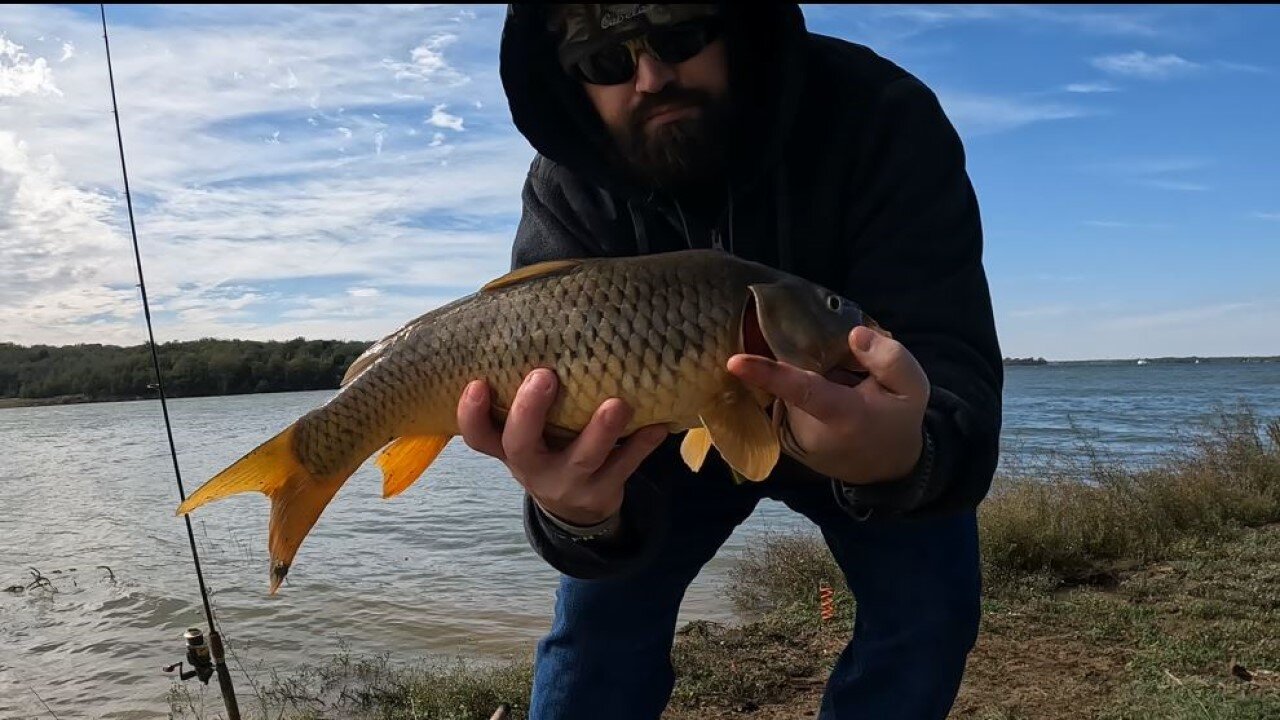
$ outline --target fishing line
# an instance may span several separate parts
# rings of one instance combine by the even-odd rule
[[[56,720],[60,720],[56,714],[43,699],[35,689],[27,685],[27,689],[34,695],[35,695],[41,704],[50,715]]]
[[[180,673],[184,680],[193,675],[200,675],[202,681],[207,683],[210,672],[208,665],[212,664],[217,674],[222,695],[230,720],[239,720],[240,716],[229,671],[225,663],[221,637],[216,628],[194,536],[190,516],[183,515],[209,632],[209,643],[207,647],[197,628],[187,630],[187,659],[197,668],[189,674]],[[104,43],[125,194],[140,291],[148,331],[149,345],[178,489],[182,502],[186,499],[177,456],[158,357],[142,266],[129,185],[110,52],[104,4],[100,4]]]

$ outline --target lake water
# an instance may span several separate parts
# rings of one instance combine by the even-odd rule
[[[160,668],[183,658],[183,631],[204,624],[183,523],[173,512],[178,500],[159,402],[149,401],[0,410],[0,588],[32,582],[31,567],[47,576],[57,592],[36,588],[19,594],[0,592],[0,717],[50,717],[40,699],[60,718],[167,718],[166,692],[175,681]],[[266,498],[257,494],[232,497],[192,515],[199,548],[221,626],[239,664],[231,663],[244,711],[248,685],[243,670],[286,669],[342,650],[407,659],[434,655],[491,658],[526,654],[549,624],[556,575],[527,546],[521,527],[521,493],[500,464],[454,441],[420,483],[392,502],[379,499],[380,477],[370,461],[345,485],[302,547],[288,582],[276,597],[266,596]],[[1280,416],[1280,364],[1008,367],[1002,444],[1007,463],[1073,445],[1082,431],[1097,445],[1132,462],[1148,462],[1173,447],[1206,416],[1244,399],[1263,417]],[[169,407],[187,492],[332,394],[323,392],[173,400]],[[721,586],[734,556],[762,532],[805,526],[783,506],[765,501],[691,587],[680,619],[734,620]]]

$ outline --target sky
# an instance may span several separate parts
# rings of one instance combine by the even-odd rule
[[[512,125],[497,71],[503,6],[106,6],[131,193],[156,340],[326,338],[371,340],[505,272],[532,149]],[[982,212],[987,269],[1003,355],[1071,359],[1280,354],[1280,44],[1280,6],[837,6],[805,5],[810,30],[867,45],[931,86],[961,136]],[[6,5],[0,13],[0,342],[139,344],[147,340],[113,121],[98,5]]]

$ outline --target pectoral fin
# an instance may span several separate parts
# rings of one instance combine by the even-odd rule
[[[710,433],[705,427],[696,427],[688,430],[680,447],[681,455],[688,467],[695,472],[699,471],[712,445]]]
[[[397,439],[383,450],[377,459],[377,463],[383,472],[383,499],[392,498],[407,489],[426,469],[436,458],[453,436],[446,435],[438,436],[408,436]]]
[[[708,409],[701,415],[701,419],[710,437],[711,442],[734,471],[749,480],[760,481],[768,477],[780,457],[780,446],[769,416],[752,401],[749,393],[743,387],[725,396],[722,402]]]

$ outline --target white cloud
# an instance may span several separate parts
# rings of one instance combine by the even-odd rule
[[[1151,37],[1161,34],[1150,14],[1127,12],[1097,11],[1083,11],[1077,8],[1065,9],[1046,6],[1012,4],[1004,5],[896,5],[868,8],[876,17],[902,19],[933,27],[951,24],[985,22],[1034,23],[1067,27],[1091,34]]]
[[[1166,190],[1189,192],[1207,191],[1211,187],[1200,181],[1176,176],[1207,167],[1211,164],[1209,160],[1202,158],[1179,156],[1141,158],[1110,161],[1089,166],[1088,169],[1116,176],[1132,184]]]
[[[1191,328],[1203,322],[1256,313],[1267,309],[1261,303],[1235,302],[1205,307],[1180,308],[1175,310],[1140,314],[1132,314],[1100,319],[1099,324],[1103,329],[1125,331],[1147,331],[1160,328],[1181,327]],[[1269,308],[1273,313],[1275,308]]]
[[[41,334],[43,327],[109,317],[118,322],[132,320],[136,312],[129,302],[137,302],[125,239],[113,229],[117,207],[116,199],[101,192],[79,188],[70,182],[60,162],[52,156],[33,157],[27,145],[8,131],[0,131],[0,222],[0,253],[5,269],[5,282],[0,285],[0,312],[6,336],[21,338]]]
[[[1213,64],[1225,70],[1258,74],[1263,74],[1271,72],[1267,68],[1253,64],[1219,60]]]
[[[447,104],[441,104],[434,107],[431,115],[425,123],[438,127],[460,131],[464,130],[464,122],[461,117],[450,114],[446,112]]]
[[[1092,112],[1082,108],[1057,104],[1028,102],[1017,98],[967,93],[959,93],[939,91],[940,101],[949,118],[954,122],[962,135],[983,135],[1015,129],[1033,123],[1074,118],[1088,115]]]
[[[1208,160],[1203,158],[1183,156],[1165,156],[1119,160],[1106,163],[1096,166],[1100,169],[1131,175],[1156,175],[1189,171],[1204,168],[1210,164]]]
[[[1159,21],[1168,11],[1146,8],[1139,10],[1084,9],[1022,4],[919,5],[905,4],[860,5],[855,9],[836,4],[806,4],[803,11],[810,25],[838,24],[843,35],[854,41],[868,45],[882,54],[907,60],[935,50],[938,46],[927,39],[929,35],[940,36],[940,30],[958,25],[983,25],[999,27],[1001,32],[1077,32],[1085,35],[1152,38],[1166,34]]]
[[[1118,92],[1120,89],[1106,82],[1095,82],[1091,83],[1075,83],[1069,84],[1064,88],[1066,92],[1083,94],[1106,93]]]
[[[1253,217],[1260,219],[1267,220],[1280,221],[1280,212],[1254,212]]]
[[[1280,327],[1280,303],[1263,300],[1227,302],[1210,305],[1181,305],[1169,302],[1165,307],[1136,310],[1128,303],[1083,302],[1075,300],[1014,309],[998,313],[997,322],[1001,332],[1003,355],[1012,357],[1037,356],[1061,360],[1202,355],[1207,356],[1230,356],[1273,355],[1276,351],[1276,335],[1259,329]],[[1190,345],[1188,338],[1197,338]]]
[[[1162,223],[1142,223],[1123,221],[1095,220],[1086,220],[1083,224],[1093,227],[1097,227],[1115,229],[1167,229],[1169,225]]]
[[[465,84],[470,81],[469,77],[449,64],[444,55],[445,48],[457,41],[458,35],[450,33],[441,33],[423,41],[409,52],[410,62],[395,61],[388,59],[383,61],[384,65],[393,70],[397,80],[414,79],[428,82],[437,81],[455,85]]]
[[[463,142],[434,146],[414,128],[436,107],[484,102],[475,112],[502,118],[506,105],[491,60],[453,52],[497,41],[504,10],[479,6],[464,24],[453,7],[423,8],[406,23],[397,8],[369,6],[158,6],[139,26],[107,18],[138,232],[158,339],[295,336],[372,338],[505,270],[530,149],[512,128],[498,136],[472,131]],[[0,268],[0,341],[139,343],[143,330],[98,18],[55,6],[25,5],[8,9],[0,58],[0,86],[9,90],[0,119]],[[389,72],[385,58],[406,59],[412,73]],[[432,226],[482,228],[475,230],[435,230]]]
[[[1160,189],[1193,192],[1200,192],[1210,190],[1209,186],[1203,183],[1178,180],[1155,178],[1157,179],[1145,179],[1140,182],[1141,184]]]
[[[1190,73],[1200,68],[1200,65],[1173,54],[1153,56],[1141,51],[1098,57],[1091,60],[1091,64],[1102,71],[1122,76],[1151,80],[1160,80]]]
[[[0,34],[0,98],[44,94],[62,95],[54,82],[52,71],[45,58],[31,58],[20,45]]]
[[[1078,312],[1080,308],[1071,304],[1058,304],[1017,309],[1008,311],[1007,315],[1012,318],[1021,319],[1042,319],[1066,316]]]

